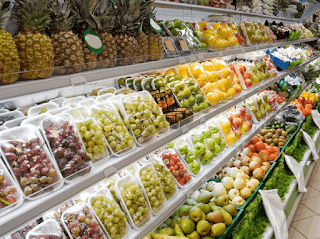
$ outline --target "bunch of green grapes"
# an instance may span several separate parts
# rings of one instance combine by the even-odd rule
[[[121,192],[121,195],[126,205],[130,215],[133,220],[134,223],[137,227],[141,223],[147,218],[149,214],[149,210],[145,199],[140,187],[138,186],[136,182],[126,182],[123,189]]]
[[[112,199],[110,199],[105,196],[101,194],[96,197],[92,197],[91,204],[96,214],[107,231],[111,239],[120,239],[126,235],[127,234],[127,230],[126,226],[127,220],[124,212],[122,212],[120,206]]]
[[[77,124],[80,134],[85,146],[89,157],[94,161],[98,160],[100,157],[104,157],[107,153],[107,144],[105,139],[103,135],[102,129],[100,125],[96,123],[94,123],[92,119],[88,119],[84,121]]]
[[[117,196],[116,197],[115,188],[115,183],[116,179],[115,179],[111,177],[107,179],[103,182],[103,185],[107,187],[111,193],[114,199],[119,203],[119,200]]]
[[[157,175],[153,168],[149,165],[144,168],[144,169],[140,171],[140,177],[144,187],[151,206],[153,212],[157,212],[157,211],[161,206],[164,202],[165,198],[165,196],[163,192],[163,186],[162,186],[160,181],[157,177]]]
[[[104,135],[106,138],[113,152],[118,152],[129,147],[130,146],[134,144],[134,140],[132,135],[129,132],[127,128],[124,124],[122,120],[116,113],[108,111],[101,109],[99,109],[93,113],[94,118],[95,118],[102,128],[103,130]]]
[[[143,143],[149,137],[154,135],[158,132],[170,126],[170,123],[166,119],[161,109],[154,100],[146,96],[144,97],[139,96],[136,98],[132,97],[128,99],[129,103],[124,103],[124,107],[129,117],[125,121],[126,126],[132,129],[135,136],[139,143]]]
[[[154,161],[153,164],[156,170],[158,178],[159,178],[161,183],[163,187],[163,191],[165,194],[166,199],[168,199],[173,196],[176,192],[176,183],[170,171],[163,165],[159,163]]]

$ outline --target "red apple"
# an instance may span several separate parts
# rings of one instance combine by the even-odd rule
[[[302,103],[303,104],[304,104],[305,98],[301,96],[299,96],[298,99],[298,101]]]
[[[240,66],[238,66],[240,73],[243,75],[246,70],[246,67],[242,65]]]
[[[245,119],[250,121],[251,119],[251,115],[248,113],[245,114]]]
[[[232,125],[233,123],[233,117],[231,116],[229,116],[228,119],[229,120]]]
[[[240,138],[242,134],[241,134],[240,130],[237,129],[233,130],[233,131],[237,138],[238,140]]]
[[[244,80],[246,87],[249,88],[252,86],[252,81],[249,79],[245,79],[247,80]]]
[[[242,119],[240,118],[233,118],[233,126],[236,128],[240,127],[240,126],[242,123]]]
[[[251,121],[247,121],[245,122],[248,126],[250,130],[252,128],[252,124]]]
[[[229,67],[229,69],[235,72],[235,67],[236,66],[232,65],[227,66]]]
[[[246,110],[245,109],[241,107],[240,110],[240,116],[243,117],[245,116],[246,112]]]
[[[250,72],[245,72],[243,76],[244,76],[244,79],[251,79],[252,76]]]

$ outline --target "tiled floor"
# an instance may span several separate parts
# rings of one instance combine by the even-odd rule
[[[320,239],[320,159],[316,164],[307,186],[308,192],[304,194],[304,195],[300,203],[289,229],[289,239]]]

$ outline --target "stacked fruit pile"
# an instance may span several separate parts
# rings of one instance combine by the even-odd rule
[[[319,100],[317,96],[313,93],[309,93],[308,91],[304,91],[294,102],[293,100],[292,104],[295,104],[298,110],[302,112],[304,116],[308,116],[310,114],[313,107]]]

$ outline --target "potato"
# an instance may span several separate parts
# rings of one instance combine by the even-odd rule
[[[272,138],[273,136],[273,134],[271,133],[267,133],[266,137],[267,135],[267,138]]]
[[[280,142],[279,141],[278,146],[284,146],[286,144],[284,142]]]
[[[270,132],[274,134],[276,133],[276,129],[271,129]]]
[[[281,135],[282,131],[281,129],[278,129],[276,130],[277,134]]]
[[[274,138],[276,139],[273,139],[273,142],[276,146],[279,142],[279,139],[278,138]]]
[[[283,135],[281,136],[287,137],[287,133],[284,131],[283,130],[281,135]]]

